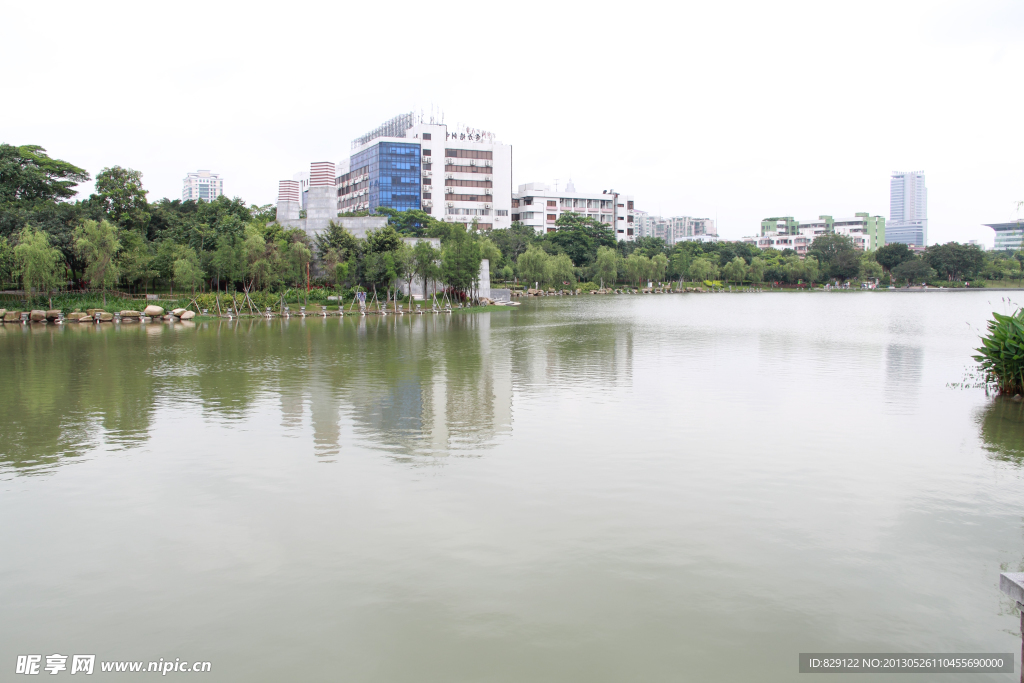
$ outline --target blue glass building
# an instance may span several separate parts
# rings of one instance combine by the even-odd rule
[[[381,142],[351,156],[350,169],[365,169],[368,176],[368,209],[371,213],[379,206],[391,208],[401,211],[421,208],[421,160],[420,145],[416,143]]]

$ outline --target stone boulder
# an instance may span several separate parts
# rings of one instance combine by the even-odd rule
[[[195,317],[195,312],[186,310],[179,315],[180,320],[189,320]]]
[[[61,315],[61,311],[56,309],[46,310],[46,316],[47,320],[55,321],[59,319]]]
[[[148,317],[159,317],[164,315],[165,310],[161,306],[153,305],[149,305],[145,307],[143,313]]]
[[[138,318],[143,314],[139,311],[129,310],[121,310],[120,314],[122,318]]]
[[[2,319],[6,316],[7,310],[8,309],[0,308],[0,319]]]
[[[187,309],[181,308],[176,308],[171,311],[171,315],[173,315],[180,318],[182,314],[186,312]]]
[[[92,309],[87,309],[87,314],[88,312],[89,316],[94,316],[96,312],[104,312],[104,309],[90,308]]]
[[[21,313],[17,311],[8,311],[3,318],[5,322],[17,322],[21,320]]]
[[[42,310],[32,310],[30,313],[30,320],[33,322],[38,322],[45,321],[46,317],[46,312]]]
[[[111,322],[113,319],[113,314],[108,312],[103,312],[99,312],[101,322]]]

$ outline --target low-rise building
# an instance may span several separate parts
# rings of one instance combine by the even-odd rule
[[[881,216],[872,216],[868,213],[860,212],[849,218],[834,218],[828,215],[820,215],[817,220],[799,221],[790,216],[765,218],[761,223],[761,234],[757,236],[745,237],[742,241],[761,248],[792,249],[802,256],[809,251],[814,239],[819,236],[833,233],[847,236],[852,240],[855,248],[862,251],[872,251],[885,245],[885,219]]]
[[[1024,221],[1016,221],[1012,222],[991,224],[984,225],[993,229],[995,233],[994,251],[1011,250],[1018,250],[1024,248]]]
[[[636,237],[634,220],[636,215],[633,197],[609,190],[598,193],[583,193],[576,190],[571,180],[562,191],[552,189],[549,185],[542,183],[521,184],[512,196],[512,219],[534,228],[537,233],[556,232],[556,220],[564,213],[573,212],[592,218],[614,228],[618,241],[633,241]]]

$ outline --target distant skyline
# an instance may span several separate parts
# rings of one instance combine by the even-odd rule
[[[400,2],[388,8],[388,50],[379,51],[380,35],[355,28],[382,22],[377,6],[308,2],[295,9],[227,2],[206,4],[202,23],[167,1],[138,5],[100,0],[94,3],[14,4],[4,9],[9,25],[45,27],[45,31],[16,31],[0,44],[11,105],[0,112],[0,140],[12,144],[41,144],[52,155],[96,172],[116,164],[141,170],[151,200],[179,197],[186,172],[210,168],[224,179],[224,193],[259,205],[276,201],[277,182],[319,160],[338,161],[349,153],[350,141],[405,110],[443,108],[447,124],[464,123],[492,131],[513,149],[513,184],[572,180],[581,192],[613,188],[636,196],[637,208],[655,214],[715,217],[723,240],[754,234],[765,216],[888,215],[890,174],[899,169],[924,169],[928,178],[929,243],[994,239],[984,224],[1017,219],[1016,201],[1024,200],[1024,169],[1018,162],[1024,94],[1018,86],[1024,63],[1024,3],[1005,1],[866,2],[839,5],[809,2],[631,3],[628,12],[613,4],[548,3],[544,9],[551,31],[537,31],[532,13],[456,0],[440,12],[425,12],[421,4]],[[423,67],[423,36],[439,32],[487,47],[437,71]],[[346,74],[344,55],[377,55],[357,80]],[[611,48],[609,22],[636,38],[635,50]],[[60,50],[39,49],[42,38]]]

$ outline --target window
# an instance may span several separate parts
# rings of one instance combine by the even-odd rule
[[[547,221],[550,222],[554,222],[557,218],[556,214],[547,214]]]
[[[432,170],[432,164],[429,162],[425,162],[423,163],[422,164],[422,169],[425,170]]]
[[[627,217],[627,221],[628,223],[632,223],[634,218],[635,217],[631,215]]]
[[[424,192],[422,196],[424,200],[428,200],[432,199],[432,194],[429,192]]]
[[[627,209],[629,210],[633,210],[634,208],[634,203],[632,200],[628,200],[630,201],[627,201]]]
[[[427,140],[431,140],[432,138],[432,134],[430,133],[423,133],[422,138],[422,139]],[[429,151],[426,151],[425,154],[429,154]]]
[[[487,195],[452,194],[450,190],[446,190],[445,198],[449,201],[483,202],[491,202],[494,197]]]
[[[622,216],[618,216],[617,219],[619,220],[623,220],[623,217]]]
[[[623,208],[623,204],[617,204],[618,208]]]
[[[496,210],[496,215],[499,216],[508,216],[509,212],[508,210]]]
[[[523,204],[528,206],[533,204],[533,197],[528,197],[524,199],[523,200]]]
[[[425,185],[432,185],[432,179],[430,178],[423,178],[422,180],[422,184]]]
[[[555,208],[557,206],[556,201],[552,200],[548,200],[547,203],[547,207],[551,208]]]
[[[425,156],[432,156],[432,150],[428,149],[423,149],[422,151],[422,155]]]
[[[513,221],[519,221],[520,219],[520,214],[512,214],[511,218],[512,218]]]
[[[519,208],[520,204],[518,199],[513,199],[512,202],[512,207],[515,208]]]
[[[634,234],[634,232],[632,228],[628,228],[627,231],[627,235],[631,235],[630,236]]]

